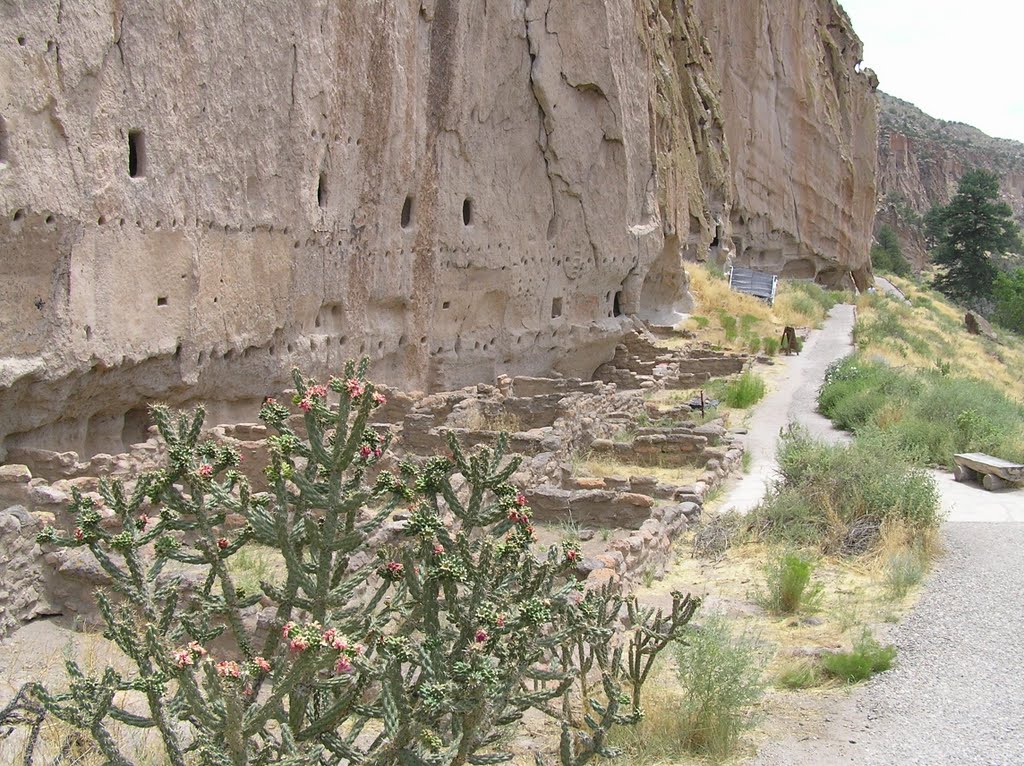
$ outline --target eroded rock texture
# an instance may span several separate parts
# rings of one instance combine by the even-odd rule
[[[888,224],[898,232],[905,253],[919,269],[928,260],[921,217],[935,206],[948,204],[955,193],[961,176],[969,169],[983,168],[999,175],[1002,198],[1011,206],[1018,221],[1024,224],[1024,144],[1012,140],[993,138],[968,125],[933,118],[911,104],[879,91],[880,119],[878,154],[878,211],[877,226]]]
[[[644,0],[512,0],[508,2],[377,0],[338,3],[22,0],[0,6],[0,269],[0,447],[115,452],[145,436],[147,401],[208,402],[212,422],[229,422],[285,386],[294,364],[320,375],[337,371],[345,358],[367,354],[375,361],[375,377],[409,388],[440,389],[516,373],[557,371],[587,376],[612,354],[632,315],[663,320],[686,303],[684,258],[704,258],[735,245],[740,259],[837,284],[864,274],[873,197],[874,104],[868,79],[854,72],[860,46],[834,0],[742,0],[733,4]]]
[[[866,287],[869,282],[870,223],[874,215],[875,152],[877,133],[876,80],[870,70],[858,71],[863,49],[840,5],[816,0],[753,0],[725,5],[717,0],[694,0],[695,11],[702,20],[722,86],[721,104],[732,163],[731,210],[720,219],[724,246],[734,242],[737,263],[795,278],[814,278],[828,285]]]

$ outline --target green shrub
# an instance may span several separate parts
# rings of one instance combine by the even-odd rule
[[[1024,460],[1024,406],[1012,400],[990,383],[950,375],[947,367],[928,371],[891,368],[883,362],[865,359],[862,354],[855,354],[829,367],[818,398],[820,410],[839,427],[856,432],[878,428],[887,433],[902,452],[922,464],[952,464],[952,454],[960,452],[988,452],[1010,460]]]
[[[720,759],[729,755],[733,750],[740,734],[753,723],[751,709],[760,699],[764,691],[763,664],[753,640],[744,635],[734,635],[725,619],[710,618],[700,629],[692,629],[677,650],[678,678],[684,694],[679,711],[684,724],[686,746],[690,751]]]
[[[860,639],[855,643],[852,652],[828,654],[822,658],[822,668],[828,675],[849,683],[855,683],[865,680],[875,673],[883,672],[891,668],[896,655],[895,646],[881,647],[866,629]]]
[[[74,531],[45,527],[38,543],[88,553],[113,583],[96,595],[110,641],[124,655],[96,676],[69,660],[70,690],[54,693],[34,682],[20,692],[54,717],[89,734],[108,763],[127,764],[117,723],[148,730],[170,766],[353,763],[501,763],[512,759],[501,747],[531,708],[560,718],[562,765],[580,766],[604,750],[612,726],[635,724],[641,719],[641,689],[659,652],[681,636],[697,602],[676,595],[668,612],[653,614],[611,591],[582,593],[574,574],[580,548],[566,543],[538,552],[526,497],[508,482],[521,460],[505,458],[507,437],[467,455],[450,435],[447,455],[380,469],[391,440],[368,425],[373,410],[385,402],[366,379],[366,361],[347,364],[344,377],[319,384],[294,371],[296,410],[269,399],[259,413],[268,430],[268,492],[254,492],[240,469],[236,450],[203,438],[203,411],[176,415],[163,407],[152,412],[167,450],[164,468],[137,476],[132,483],[103,480],[98,490],[112,516],[102,517],[91,499],[73,491]],[[400,536],[379,547],[371,542],[397,509],[409,509],[408,525]],[[256,546],[284,565],[279,577],[241,553]],[[623,612],[633,617],[615,653],[606,648]],[[261,604],[269,616],[265,627],[246,617]],[[170,572],[187,563],[193,588]],[[249,590],[239,570],[261,577],[257,590]],[[120,707],[127,691],[137,692],[130,715]],[[244,516],[242,529],[224,524],[229,513]],[[587,716],[574,702],[591,700]],[[302,436],[291,425],[301,416]]]
[[[756,355],[760,351],[762,342],[760,336],[754,335],[747,336],[746,348],[748,353],[752,355]]]
[[[808,299],[812,304],[803,304],[809,306],[814,303],[827,313],[836,305],[843,302],[847,299],[846,294],[840,291],[826,289],[816,283],[799,281],[790,283],[790,288],[802,298]],[[801,311],[801,313],[812,313],[813,309],[809,311]]]
[[[765,568],[766,581],[764,590],[755,593],[756,602],[767,610],[777,614],[794,614],[802,608],[809,608],[814,606],[821,593],[821,583],[811,584],[811,579],[814,568],[812,561],[797,553],[786,553]]]
[[[767,336],[762,339],[762,344],[765,354],[770,357],[777,355],[779,348],[779,340],[773,337],[767,337]]]
[[[866,429],[849,445],[823,443],[811,438],[803,431],[796,429],[784,434],[778,450],[780,483],[751,514],[751,526],[769,539],[801,545],[816,545],[827,553],[862,553],[872,548],[882,524],[889,518],[904,523],[912,530],[922,531],[937,526],[939,505],[937,489],[929,473],[912,465],[910,456],[893,438],[877,429]]]
[[[822,674],[819,664],[809,658],[789,663],[777,672],[775,678],[775,683],[778,687],[791,690],[800,690],[819,686],[822,681]]]
[[[724,396],[726,405],[733,408],[742,409],[749,407],[762,399],[766,391],[765,380],[748,369],[738,378],[727,385]]]
[[[710,324],[709,318],[702,316],[697,316],[695,315],[690,317],[690,320],[694,322],[699,329],[703,329],[707,328]]]

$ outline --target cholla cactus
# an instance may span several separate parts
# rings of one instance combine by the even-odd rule
[[[239,471],[236,452],[201,440],[202,412],[177,416],[157,407],[153,413],[169,453],[167,468],[140,476],[131,490],[118,481],[102,483],[101,494],[118,519],[114,529],[81,494],[73,497],[77,526],[69,536],[47,528],[40,541],[57,546],[87,548],[110,577],[112,592],[97,595],[108,635],[136,667],[128,676],[110,668],[93,678],[69,661],[70,691],[54,694],[35,684],[31,693],[55,716],[89,732],[110,764],[133,763],[109,729],[111,720],[157,730],[169,764],[223,766],[360,764],[366,766],[502,763],[512,758],[499,747],[527,710],[538,709],[562,721],[560,761],[575,766],[612,753],[605,743],[610,727],[640,720],[641,688],[656,654],[677,636],[697,604],[678,596],[670,614],[642,612],[609,591],[583,593],[571,573],[580,554],[573,545],[554,546],[538,558],[527,500],[508,481],[519,461],[504,459],[505,441],[469,456],[450,438],[451,455],[431,458],[419,467],[403,462],[397,475],[376,466],[390,444],[367,425],[372,410],[384,401],[366,379],[366,361],[323,386],[295,372],[296,405],[303,413],[305,439],[290,428],[290,408],[269,399],[259,415],[270,428],[269,492],[254,494]],[[227,562],[248,544],[270,546],[282,554],[286,571],[283,583],[262,582],[260,593],[245,593],[234,580]],[[398,508],[410,509],[404,538],[366,558],[367,541]],[[171,561],[200,573],[199,587],[183,598],[180,580],[163,572]],[[276,614],[270,631],[256,631],[251,606],[268,603]],[[148,712],[126,710],[120,692],[140,693]],[[248,522],[238,533],[224,530],[227,514],[242,514]],[[628,613],[629,631],[616,633],[614,626]]]

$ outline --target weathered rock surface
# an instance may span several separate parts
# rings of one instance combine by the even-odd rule
[[[968,125],[933,118],[911,104],[879,91],[880,115],[878,154],[878,215],[875,228],[888,224],[899,234],[904,253],[916,268],[921,268],[928,259],[921,217],[934,206],[948,204],[955,193],[961,176],[969,169],[983,168],[999,175],[1002,199],[1010,205],[1018,222],[1024,223],[1024,144],[1012,140],[993,138]]]
[[[684,260],[729,250],[757,265],[833,283],[864,280],[873,198],[874,104],[870,77],[855,71],[861,47],[835,0],[670,3],[666,0],[536,0],[481,4],[446,0],[332,4],[324,8],[262,1],[209,4],[164,0],[79,4],[17,0],[0,10],[0,247],[0,447],[116,454],[147,437],[146,402],[208,403],[211,423],[238,422],[285,386],[294,364],[324,376],[350,357],[369,355],[376,377],[406,389],[438,390],[515,373],[559,372],[586,377],[611,356],[632,315],[661,319],[686,305]]]
[[[876,78],[870,70],[860,71],[862,46],[840,4],[815,0],[761,0],[724,4],[716,0],[696,0],[694,7],[704,26],[722,89],[721,106],[732,169],[729,202],[720,212],[720,245],[734,248],[736,263],[796,278],[813,278],[828,285],[866,288],[870,282],[869,252],[873,217],[877,128]]]

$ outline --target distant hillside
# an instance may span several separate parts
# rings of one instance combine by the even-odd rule
[[[1019,221],[1024,225],[1024,144],[1010,140],[994,138],[969,125],[936,119],[909,103],[879,91],[880,117],[878,156],[878,212],[876,228],[888,223],[898,232],[905,252],[919,268],[926,258],[920,219],[932,206],[947,204],[956,190],[959,179],[965,171],[976,167],[991,170],[1000,177],[1003,196],[1013,209]]]

